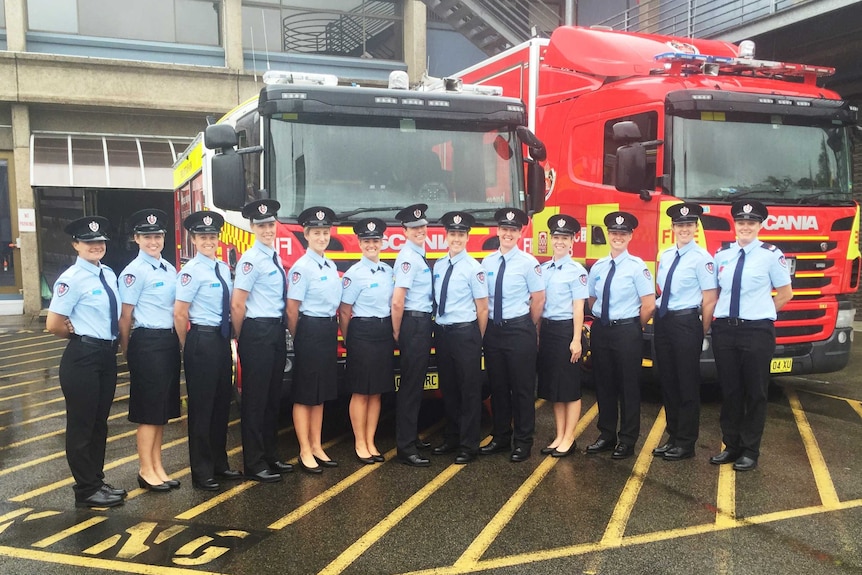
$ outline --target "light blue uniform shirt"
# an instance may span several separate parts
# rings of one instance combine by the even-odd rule
[[[506,266],[503,278],[502,294],[503,298],[502,307],[503,320],[510,320],[524,315],[530,312],[530,294],[545,289],[541,268],[537,260],[532,256],[515,247],[503,256],[499,250],[490,254],[483,259],[482,266],[486,271],[489,294],[489,316],[491,320],[498,320],[494,316],[494,302],[496,295],[496,280],[501,258],[505,258]]]
[[[667,310],[681,310],[700,307],[702,303],[702,291],[717,288],[714,270],[714,261],[711,255],[704,249],[692,241],[678,250],[675,245],[665,250],[660,256],[657,278],[658,285],[661,286],[663,295],[667,290],[666,281],[668,273],[679,250],[680,258],[671,280],[670,299]],[[661,296],[657,300],[656,309],[660,307]]]
[[[394,268],[395,276],[395,287],[407,288],[405,299],[404,310],[415,311],[430,313],[432,309],[432,275],[431,270],[424,258],[425,252],[423,248],[407,240],[402,247],[396,259]]]
[[[391,299],[394,287],[394,274],[391,266],[384,262],[375,263],[363,256],[360,261],[349,268],[342,278],[342,292],[341,301],[353,306],[352,311],[354,317],[372,317],[383,318],[391,316]]]
[[[163,259],[156,259],[140,250],[138,255],[121,273],[119,287],[122,304],[134,305],[133,322],[132,328],[169,329],[173,328],[173,307],[175,300],[177,274],[174,268]]]
[[[792,283],[785,258],[781,250],[774,246],[756,239],[743,248],[746,253],[741,282],[739,318],[749,320],[769,319],[775,320],[777,316],[771,293],[772,289],[782,287]],[[716,318],[729,317],[731,293],[734,274],[739,257],[740,246],[735,242],[727,248],[720,250],[716,253],[718,284],[720,291],[714,314]]]
[[[289,280],[288,298],[300,301],[299,312],[304,315],[315,317],[334,317],[340,304],[342,296],[342,283],[340,279],[334,262],[317,254],[312,250],[308,250],[291,268],[288,276]]]
[[[285,303],[282,297],[284,286],[284,278],[273,260],[274,249],[256,241],[254,245],[243,254],[237,265],[236,276],[234,282],[234,288],[249,292],[246,302],[246,317],[251,318],[267,317],[274,318],[282,317],[284,313]]]
[[[104,265],[96,266],[77,256],[76,263],[62,273],[55,283],[49,311],[68,317],[73,325],[75,334],[106,340],[112,340],[110,313],[110,300],[99,277],[100,271],[103,271],[106,282],[115,295],[118,309],[121,304],[116,275],[110,267]],[[116,313],[119,320],[119,308]]]
[[[588,274],[584,267],[569,256],[546,262],[542,265],[542,277],[544,281],[546,296],[542,317],[551,320],[573,320],[573,300],[586,300],[588,296],[587,284]]]
[[[210,326],[220,326],[222,317],[222,285],[215,273],[215,267],[219,266],[220,273],[228,287],[229,296],[232,292],[232,284],[229,267],[225,262],[213,260],[198,252],[195,257],[186,263],[181,270],[176,283],[176,300],[189,303],[189,319],[192,324]]]
[[[488,297],[488,290],[485,271],[479,262],[469,256],[466,250],[461,252],[452,258],[448,255],[438,260],[434,266],[435,293],[437,298],[438,314],[435,320],[438,325],[449,325],[457,323],[471,322],[477,319],[477,313],[475,300]],[[439,315],[439,302],[442,291],[442,283],[451,261],[453,266],[452,273],[447,287],[445,313]]]
[[[654,279],[642,259],[632,255],[626,250],[615,259],[615,272],[611,284],[609,307],[610,320],[624,319],[639,316],[641,307],[640,298],[655,293]],[[590,270],[588,277],[588,284],[589,296],[596,298],[592,311],[596,317],[600,317],[602,308],[603,293],[605,282],[612,258],[609,255],[596,261]]]

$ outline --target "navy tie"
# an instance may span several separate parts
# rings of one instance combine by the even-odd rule
[[[229,314],[230,310],[229,295],[229,289],[220,272],[218,262],[215,263],[215,274],[222,286],[222,311],[220,325],[220,331],[223,338],[228,338],[230,334],[230,325]]]
[[[113,291],[109,286],[104,276],[103,270],[100,270],[99,278],[107,294],[109,300],[111,311],[110,317],[112,338],[116,338],[118,336],[119,332],[118,320],[119,314],[116,297]]]
[[[503,319],[502,307],[503,291],[503,280],[506,264],[505,258],[501,256],[501,262],[497,274],[495,283],[494,306],[494,322],[497,326],[502,325]]]
[[[602,299],[601,321],[602,325],[606,326],[610,325],[609,308],[610,291],[611,283],[615,273],[615,263],[613,258],[610,263],[610,269],[604,284]]]
[[[745,251],[740,248],[739,256],[734,273],[731,290],[730,311],[729,317],[738,319],[739,315],[741,284],[741,280],[745,259]]]
[[[449,265],[443,279],[440,292],[440,300],[438,308],[438,317],[443,315],[445,311],[446,302],[448,286],[452,273],[454,266],[452,261],[450,259]]]
[[[680,252],[678,251],[667,275],[664,288],[662,289],[660,306],[658,313],[659,317],[664,317],[667,312],[671,293],[671,283],[673,274],[680,260],[681,256]]]
[[[287,290],[287,284],[286,275],[283,267],[278,257],[277,253],[274,253],[272,258],[274,263],[279,271],[282,278],[282,283],[283,287],[282,294],[282,300],[286,300]],[[322,265],[319,267],[322,269]],[[326,265],[328,266],[328,262]]]

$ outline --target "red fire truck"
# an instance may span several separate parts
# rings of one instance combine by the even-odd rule
[[[564,212],[576,216],[585,225],[574,247],[575,257],[589,265],[609,252],[601,222],[606,213],[619,209],[635,214],[640,223],[629,249],[655,270],[657,255],[675,241],[665,209],[682,198],[703,204],[705,211],[699,243],[711,253],[735,240],[729,209],[731,202],[743,197],[764,201],[770,213],[760,237],[782,249],[791,265],[794,299],[778,314],[776,351],[772,364],[773,373],[805,373],[837,371],[848,363],[855,310],[847,295],[857,290],[860,275],[859,208],[851,197],[851,128],[857,125],[857,109],[817,84],[818,79],[833,73],[831,68],[757,60],[751,41],[740,44],[578,27],[560,27],[547,39],[534,39],[458,73],[463,82],[501,86],[504,94],[526,101],[529,126],[547,146],[545,212],[534,218],[532,249],[536,256],[549,256],[548,231],[542,227],[551,213]],[[700,363],[706,375],[715,373],[708,340]],[[644,366],[652,365],[649,329],[644,344]]]
[[[543,158],[542,144],[525,128],[525,106],[520,100],[491,94],[493,90],[452,85],[450,91],[435,93],[408,90],[339,86],[337,78],[328,75],[267,72],[260,95],[239,106],[202,132],[174,164],[176,221],[201,208],[222,212],[226,222],[220,237],[220,257],[233,268],[244,250],[251,246],[253,238],[239,210],[253,199],[271,198],[280,202],[276,247],[288,269],[305,251],[306,243],[296,217],[307,207],[324,204],[336,212],[337,221],[327,253],[342,273],[362,256],[352,226],[360,218],[372,215],[388,221],[382,258],[392,263],[406,240],[394,215],[404,207],[419,202],[428,204],[429,228],[425,246],[430,260],[447,253],[444,229],[433,222],[449,210],[460,209],[474,214],[479,224],[470,234],[468,250],[479,259],[498,247],[492,216],[500,206],[518,206],[533,211],[542,209],[543,172],[536,160]],[[176,231],[179,262],[194,256],[185,230]],[[432,372],[426,378],[426,389],[437,389],[437,374]],[[286,376],[290,377],[292,346],[287,333],[289,354]],[[525,159],[525,149],[533,156]]]

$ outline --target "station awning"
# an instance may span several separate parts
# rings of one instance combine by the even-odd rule
[[[194,138],[134,135],[80,134],[33,132],[30,142],[30,186],[49,187],[74,187],[173,190],[172,166],[177,157]]]

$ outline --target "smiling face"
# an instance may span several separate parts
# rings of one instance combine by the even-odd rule
[[[364,256],[375,263],[379,261],[380,251],[382,247],[382,239],[373,238],[373,239],[359,239],[359,245],[363,255]]]
[[[216,250],[218,246],[218,234],[214,233],[193,233],[191,236],[192,241],[198,253],[200,253],[210,259],[215,259]]]
[[[746,246],[756,239],[762,226],[762,223],[755,220],[735,220],[734,224],[735,228],[737,241],[740,246]]]
[[[554,260],[560,259],[569,255],[573,246],[573,236],[568,234],[561,234],[553,234],[551,238],[551,242],[553,249],[553,256]]]
[[[694,238],[697,228],[697,222],[687,222],[683,223],[675,223],[671,225],[676,239],[677,246],[681,247],[691,242]]]
[[[165,235],[162,231],[161,233],[147,233],[141,234],[137,232],[134,236],[134,240],[145,254],[157,259],[160,259],[162,250],[164,249]]]
[[[613,230],[609,230],[609,238],[612,256],[616,257],[625,251],[631,240],[633,235],[632,232]]]
[[[255,234],[256,240],[269,247],[273,247],[275,242],[277,226],[275,221],[271,222],[259,223],[251,223],[251,231]]]
[[[329,227],[308,227],[304,229],[304,236],[308,243],[308,248],[319,255],[323,256],[330,241],[331,232]]]
[[[88,242],[77,240],[73,240],[72,245],[79,257],[94,265],[99,265],[100,261],[106,252],[106,241],[92,241]]]
[[[449,248],[449,256],[453,257],[462,252],[466,249],[469,233],[465,231],[457,230],[451,230],[447,232],[446,240]]]
[[[404,227],[404,235],[407,240],[418,246],[423,246],[427,235],[427,225],[412,227]]]
[[[520,239],[522,234],[520,228],[515,228],[507,226],[498,226],[497,233],[500,243],[500,250],[502,253],[506,253],[515,247]]]

